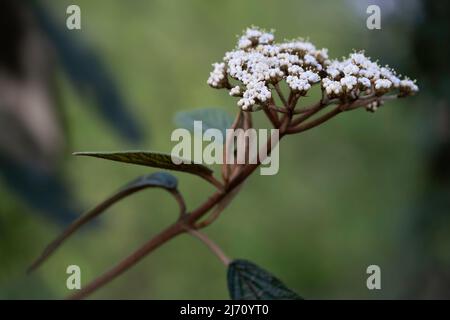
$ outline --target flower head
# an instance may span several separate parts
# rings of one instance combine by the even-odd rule
[[[331,97],[338,97],[342,98],[349,97],[358,97],[370,95],[375,95],[380,96],[392,91],[397,90],[399,96],[415,94],[418,90],[417,85],[406,77],[403,81],[397,76],[395,71],[386,66],[382,67],[376,62],[365,56],[364,52],[355,52],[345,59],[332,61],[326,70],[326,81],[322,82],[327,94]],[[351,85],[347,87],[347,91],[343,90],[338,92],[327,88],[331,85],[333,89],[333,82],[328,80],[340,80],[341,84],[348,83],[354,84],[354,79],[360,85],[356,86]],[[352,81],[348,80],[350,76]]]
[[[319,83],[327,99],[335,98],[343,100],[354,99],[370,95],[379,96],[395,91],[400,96],[412,95],[418,91],[418,86],[408,78],[400,79],[393,70],[387,66],[383,67],[369,58],[362,52],[351,53],[347,58],[340,60],[329,60],[327,49],[317,49],[311,42],[300,39],[279,43],[275,43],[273,33],[254,27],[245,30],[243,34],[239,39],[235,49],[226,53],[222,62],[213,64],[213,69],[207,83],[214,88],[227,88],[232,96],[240,97],[237,103],[241,109],[249,111],[256,110],[255,105],[263,106],[272,99],[272,88],[283,80],[294,94],[305,95],[314,85]],[[372,111],[378,106],[373,105]]]

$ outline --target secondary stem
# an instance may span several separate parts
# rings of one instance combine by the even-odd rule
[[[69,297],[69,299],[82,299],[117,277],[138,262],[148,254],[169,240],[182,233],[185,232],[181,223],[177,222],[167,228],[118,264],[83,288],[75,294]]]
[[[231,260],[223,251],[220,247],[204,234],[196,230],[191,229],[187,229],[187,232],[197,238],[205,244],[219,259],[226,266],[228,266],[231,261]]]

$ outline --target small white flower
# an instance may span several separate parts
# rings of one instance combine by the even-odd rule
[[[349,75],[344,77],[340,80],[341,85],[346,91],[350,91],[354,88],[357,83],[357,78],[354,76]]]
[[[399,85],[402,92],[409,94],[418,92],[419,89],[415,82],[407,78],[405,79],[400,81]]]
[[[332,96],[338,96],[342,94],[343,93],[343,89],[341,83],[338,81],[331,80],[327,78],[325,78],[322,80],[322,84],[328,96],[329,94],[330,98]]]
[[[226,76],[225,63],[215,63],[211,65],[213,65],[214,69],[210,74],[210,76],[207,81],[207,82],[211,87],[218,88],[223,88],[226,82]]]
[[[241,92],[241,88],[238,86],[233,87],[231,90],[230,88],[229,95],[232,96],[240,96]]]
[[[328,49],[324,48],[320,49],[315,52],[315,56],[316,60],[320,62],[321,63],[328,63]]]
[[[309,54],[306,54],[303,58],[305,64],[311,66],[312,66],[320,70],[322,69],[322,67],[318,62],[315,57]]]
[[[342,71],[343,71],[345,75],[357,75],[360,69],[357,65],[350,63],[349,63],[345,65]]]
[[[292,90],[304,92],[309,90],[312,87],[306,79],[302,79],[296,76],[288,76],[286,79],[286,81],[289,86]]]
[[[256,102],[252,99],[246,98],[241,98],[238,102],[238,106],[240,106],[242,110],[247,110],[251,109],[251,108],[255,103]]]
[[[390,69],[387,66],[385,67],[380,68],[380,76],[391,81],[392,85],[396,88],[398,88],[400,84],[400,79],[395,75],[394,71]]]
[[[374,101],[366,105],[366,107],[365,107],[367,111],[371,112],[375,112],[382,104],[382,102],[380,101]]]
[[[255,28],[247,28],[245,35],[245,37],[250,38],[259,38],[262,34],[262,33],[259,29]]]
[[[326,71],[330,76],[331,78],[335,79],[340,75],[340,71],[335,66],[331,66],[327,68]]]
[[[350,58],[356,65],[365,66],[370,62],[368,58],[362,53],[361,52],[359,53],[354,53],[350,54]]]
[[[270,33],[263,33],[259,38],[259,43],[262,44],[269,44],[273,42],[274,40],[274,35]]]
[[[241,49],[246,49],[250,47],[251,47],[252,43],[252,41],[247,38],[241,38],[238,43],[238,47]]]
[[[280,51],[279,47],[278,46],[270,45],[261,45],[256,48],[256,49],[262,53],[264,55],[272,57],[277,55]]]
[[[390,80],[384,79],[379,79],[375,81],[375,90],[382,91],[388,90],[392,86],[392,82]]]
[[[364,77],[360,77],[358,80],[358,83],[362,85],[365,89],[371,88],[371,83],[369,79]]]
[[[278,54],[277,55],[277,59],[280,66],[280,67],[284,67],[287,68],[292,65],[301,64],[302,62],[302,60],[296,55],[290,54],[288,53],[282,52]]]
[[[295,65],[290,65],[288,68],[288,73],[291,75],[299,75],[299,74],[304,72],[303,68],[302,68],[298,65],[297,65],[293,64]]]
[[[306,71],[300,74],[300,78],[302,79],[306,79],[310,84],[316,83],[320,81],[320,76],[316,73],[309,70]]]

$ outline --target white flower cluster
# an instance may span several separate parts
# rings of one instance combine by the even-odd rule
[[[210,86],[217,88],[220,88],[227,84],[225,63],[221,62],[223,63],[214,63],[213,65],[214,69],[210,74],[210,76],[207,82]]]
[[[340,61],[336,60],[332,61],[326,69],[327,76],[322,79],[322,86],[326,93],[331,98],[341,98],[347,96],[352,98],[356,98],[360,96],[369,94],[382,95],[394,89],[398,89],[401,95],[407,95],[412,94],[418,91],[417,85],[412,81],[408,79],[401,80],[391,68],[387,67],[380,67],[377,63],[372,61],[362,53],[360,52],[350,54],[349,58]]]
[[[318,49],[309,41],[297,40],[281,43],[275,43],[273,34],[254,27],[247,29],[238,41],[236,49],[226,53],[222,62],[213,64],[214,69],[210,74],[208,84],[215,88],[227,88],[231,96],[241,97],[237,104],[243,110],[255,110],[254,106],[266,104],[272,97],[272,87],[283,79],[291,90],[301,95],[305,95],[315,83],[320,83],[325,94],[330,98],[356,98],[370,94],[381,95],[395,89],[399,90],[399,95],[409,95],[418,91],[417,85],[407,78],[401,80],[396,76],[395,72],[387,67],[380,67],[377,63],[373,62],[362,53],[352,53],[350,57],[341,61],[337,60],[330,61],[326,49]]]

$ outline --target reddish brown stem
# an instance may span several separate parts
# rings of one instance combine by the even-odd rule
[[[280,109],[274,105],[276,104],[274,104],[272,100],[268,105],[263,105],[263,110],[266,115],[271,123],[272,123],[273,127],[276,128],[279,126],[280,122],[278,117],[278,113],[274,110],[272,109]]]
[[[282,92],[280,87],[279,87],[278,83],[276,83],[273,85],[277,93],[285,108],[288,108],[289,105],[288,102],[284,96]]]
[[[201,241],[214,253],[225,266],[227,266],[230,264],[231,260],[223,251],[220,247],[204,234],[196,230],[191,229],[187,229],[187,232]]]
[[[120,200],[132,194],[152,186],[137,186],[139,187],[125,189],[115,194],[90,210],[73,223],[59,236],[45,248],[41,254],[32,264],[27,271],[29,273],[33,271],[37,268],[51,255],[60,247],[62,243],[81,227],[101,214],[108,208]],[[178,203],[180,208],[180,215],[185,214],[186,208],[184,200],[180,193],[176,190],[167,190],[174,196]]]
[[[290,125],[293,126],[295,126],[303,122],[308,119],[315,114],[321,110],[321,109],[326,106],[320,102],[317,103],[310,107],[308,107],[308,111],[306,111],[300,116],[292,120]]]
[[[288,113],[288,111],[284,109],[279,108],[273,105],[269,105],[268,107],[270,111],[271,110],[279,113]]]
[[[342,112],[342,110],[338,107],[336,107],[336,108],[320,117],[307,123],[300,125],[296,127],[292,127],[287,129],[287,133],[290,134],[299,133],[308,130],[317,126],[327,121],[338,114]]]
[[[69,299],[83,299],[96,290],[111,281],[137,263],[149,253],[176,236],[184,232],[183,223],[177,222],[167,228],[145,244],[121,262],[101,276],[90,283],[75,294],[69,297]]]
[[[307,123],[301,124],[305,120],[322,109],[326,105],[320,104],[313,108],[311,112],[307,113],[302,117],[301,121],[292,121],[291,127],[287,129],[287,134],[293,134],[302,132],[308,130],[321,124],[327,121],[338,114],[344,111],[348,111],[353,110],[366,105],[374,101],[392,99],[392,96],[387,96],[382,98],[374,96],[376,97],[367,97],[356,100],[352,102],[341,104],[334,109],[320,117]],[[301,125],[295,126],[296,123],[300,123]]]
[[[222,177],[225,183],[226,184],[227,184],[231,174],[230,169],[231,165],[227,163],[228,159],[228,149],[231,142],[231,139],[233,139],[233,135],[229,135],[231,136],[226,136],[225,139],[223,149],[223,156],[222,173]],[[243,111],[240,110],[237,115],[231,127],[233,130],[241,127]]]

